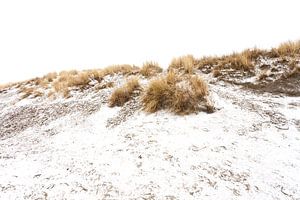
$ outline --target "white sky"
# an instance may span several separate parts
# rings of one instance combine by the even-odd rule
[[[138,65],[148,60],[158,61],[165,68],[173,57],[189,54],[196,56],[221,54],[256,46],[264,48],[275,46],[284,41],[300,39],[300,0],[183,0],[98,0],[94,1],[86,0],[79,1],[73,0],[0,0],[0,83],[21,80],[43,75],[48,72],[72,69],[100,68],[112,64],[120,64],[125,63]]]

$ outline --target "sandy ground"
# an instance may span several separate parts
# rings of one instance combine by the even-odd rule
[[[145,114],[135,102],[129,102],[125,108],[108,108],[105,103],[107,91],[74,96],[67,100],[59,99],[54,101],[33,99],[17,100],[16,91],[12,90],[0,95],[0,199],[201,199],[300,199],[300,98],[267,94],[259,95],[222,82],[210,84],[211,96],[218,111],[211,114],[203,113],[179,117],[164,111],[153,114]]]

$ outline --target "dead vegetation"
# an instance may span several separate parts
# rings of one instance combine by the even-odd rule
[[[100,90],[114,87],[114,83],[112,82],[108,82],[100,85],[98,85],[94,88],[97,90]]]
[[[157,73],[161,73],[163,71],[161,67],[160,67],[158,63],[154,62],[147,62],[145,63],[144,63],[140,71],[141,75],[146,76],[144,77],[149,77],[159,74]]]
[[[34,98],[43,96],[43,93],[42,92],[35,89],[36,88],[28,87],[30,88],[26,87],[22,87],[21,90],[21,96],[20,98],[22,99],[30,97]]]
[[[202,72],[207,73],[213,72],[213,76],[216,77],[220,76],[222,73],[222,69],[232,69],[235,71],[241,71],[250,72],[254,70],[254,64],[256,59],[260,56],[265,54],[265,51],[254,48],[255,49],[247,49],[240,53],[232,53],[232,54],[220,57],[215,56],[205,57],[195,61],[196,63],[196,68],[202,70]]]
[[[1,84],[0,87],[0,92],[1,92],[13,86],[15,84],[9,83],[7,84]]]
[[[203,57],[199,59],[195,58],[191,55],[187,55],[175,58],[171,62],[168,68],[168,73],[162,76],[163,71],[159,64],[152,61],[144,63],[141,68],[134,65],[114,65],[101,69],[77,71],[75,70],[50,73],[40,78],[35,78],[19,83],[4,85],[0,86],[0,92],[12,86],[19,88],[22,98],[44,96],[56,98],[58,94],[67,98],[71,96],[71,91],[82,91],[93,87],[97,91],[114,87],[114,83],[103,81],[106,76],[111,76],[118,75],[123,78],[129,76],[136,75],[146,81],[156,76],[160,76],[149,83],[143,96],[143,100],[146,111],[153,112],[163,109],[168,109],[176,113],[190,113],[199,110],[195,102],[200,102],[200,96],[207,96],[208,94],[197,95],[195,91],[199,92],[197,88],[203,88],[208,91],[204,84],[202,85],[194,86],[197,82],[193,75],[198,73],[199,70],[206,74],[211,73],[215,80],[221,80],[236,84],[243,85],[242,79],[256,77],[256,81],[260,83],[253,87],[263,86],[277,79],[284,80],[288,80],[292,79],[297,82],[299,75],[299,65],[300,45],[300,41],[294,42],[286,42],[270,50],[263,50],[255,48],[245,50],[239,53],[234,53],[223,56],[215,56]],[[129,84],[115,90],[111,98],[111,106],[119,106],[124,104],[130,97],[132,88]],[[275,60],[272,64],[260,62],[262,60],[268,60],[269,58]],[[30,85],[30,87],[24,89],[23,85]],[[145,100],[148,94],[149,100]],[[134,85],[134,81],[129,82]]]
[[[52,87],[53,87],[56,93],[60,93],[61,94],[65,97],[69,97],[70,93],[69,93],[72,88],[76,88],[80,90],[82,90],[94,86],[90,84],[92,80],[93,81],[100,83],[103,78],[108,75],[121,74],[121,75],[132,74],[138,73],[138,67],[130,65],[114,65],[103,69],[95,70],[87,70],[81,71],[79,72],[75,70],[69,71],[64,71],[60,73],[59,74],[57,79],[52,83]],[[104,88],[109,87],[109,85],[103,85]]]
[[[192,74],[194,71],[195,66],[196,62],[194,57],[191,55],[185,55],[187,56],[182,56],[177,58],[173,58],[169,66],[169,69],[175,69],[182,70],[186,73],[188,74]]]
[[[290,41],[286,42],[279,45],[279,47],[275,48],[274,48],[270,51],[270,55],[274,57],[280,57],[289,56],[293,57],[299,54],[300,54],[300,40],[298,41],[294,41],[296,42]]]
[[[189,75],[186,77],[180,77],[172,70],[166,75],[158,78],[151,81],[145,91],[142,97],[143,107],[145,111],[151,113],[155,112],[159,110],[165,109],[175,113],[181,115],[199,112],[201,110],[209,112],[211,109],[210,105],[206,104],[208,103],[206,98],[208,94],[208,89],[207,85],[201,77],[194,75]]]
[[[254,65],[253,64],[250,56],[246,53],[242,53],[238,54],[239,53],[233,53],[233,54],[223,57],[220,63],[217,68],[221,68],[220,69],[224,68],[228,68],[238,70],[246,71],[250,71],[254,69]]]
[[[137,78],[133,78],[129,80],[128,80],[125,85],[122,86],[113,91],[110,97],[109,102],[109,106],[112,107],[118,106],[122,106],[127,102],[133,97],[135,91],[137,91],[140,87],[139,81]]]

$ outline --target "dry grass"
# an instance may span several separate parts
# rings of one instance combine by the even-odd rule
[[[49,82],[53,82],[54,80],[55,79],[56,79],[58,74],[55,72],[51,72],[53,73],[49,73],[43,77],[45,79]]]
[[[245,57],[251,60],[255,60],[261,56],[263,56],[267,54],[267,51],[265,50],[260,49],[256,48],[252,48],[254,49],[247,49],[241,52],[240,54]]]
[[[52,86],[57,93],[59,93],[63,94],[64,97],[69,97],[69,88],[72,87],[78,87],[82,89],[85,86],[90,82],[90,78],[89,73],[84,72],[80,73],[75,73],[71,72],[69,73],[65,72],[61,72],[59,75],[58,79],[52,83]]]
[[[35,81],[35,85],[38,86],[40,86],[44,88],[47,88],[52,85],[49,84],[54,81],[57,77],[59,75],[55,72],[51,72],[53,73],[49,73],[41,78],[37,78]]]
[[[31,88],[25,87],[21,87],[21,99],[23,99],[31,96],[32,97],[34,98],[43,96],[43,93],[37,90],[36,89],[36,88],[29,87]]]
[[[63,81],[56,81],[58,82],[54,82],[52,85],[53,88],[56,93],[60,93],[66,98],[70,97],[69,96],[69,90],[67,82]]]
[[[221,70],[219,69],[214,69],[212,72],[213,77],[218,77],[222,75]]]
[[[205,81],[199,76],[191,76],[189,79],[191,87],[192,87],[192,90],[195,97],[197,97],[197,99],[201,99],[203,97],[208,95],[208,87]]]
[[[31,96],[34,92],[35,90],[32,88],[28,88],[22,87],[21,90],[22,96],[21,94],[21,99],[27,98],[27,97]]]
[[[176,58],[173,58],[169,66],[169,69],[175,69],[184,70],[185,73],[192,74],[194,71],[195,66],[196,62],[195,58],[191,55],[187,55],[185,56],[180,57]]]
[[[204,80],[198,76],[191,76],[190,78],[189,76],[188,84],[181,86],[177,86],[175,90],[173,100],[171,104],[171,111],[177,114],[182,115],[198,112],[200,108],[199,104],[204,102],[205,105],[206,103],[206,110],[207,112],[210,108],[205,101],[207,100],[205,98],[208,94],[208,87]]]
[[[64,97],[68,98],[70,95],[70,91],[72,88],[79,89],[83,89],[91,87],[89,83],[93,80],[99,81],[100,83],[104,76],[118,74],[126,75],[127,74],[133,74],[138,73],[140,69],[138,67],[130,65],[115,65],[102,69],[89,70],[79,71],[75,70],[65,71],[61,71],[58,75],[56,72],[50,73],[40,78],[36,78],[16,83],[10,84],[0,85],[0,91],[10,87],[14,85],[21,86],[22,84],[29,85],[35,85],[36,89],[35,90],[39,87],[46,89],[53,89],[55,93],[61,93]],[[37,91],[36,94],[32,91],[28,90],[28,92],[24,91],[24,97],[32,95],[34,96],[38,96],[40,95]],[[104,88],[108,87],[112,87],[112,83],[104,86]],[[159,70],[158,68],[155,70]],[[50,95],[53,96],[53,94]]]
[[[122,65],[114,65],[107,67],[102,70],[101,71],[101,75],[103,76],[117,74],[124,74],[122,75],[129,74],[134,74],[138,73],[139,69],[137,66],[124,64]]]
[[[193,76],[189,75],[186,79],[179,78],[172,70],[167,75],[151,81],[144,93],[142,97],[143,106],[145,111],[152,113],[163,109],[167,109],[177,114],[181,115],[193,113],[199,111],[199,103],[205,101],[205,98],[208,94],[208,89],[207,85],[204,80],[197,76]]]
[[[122,106],[132,98],[134,91],[138,90],[141,87],[137,78],[133,78],[129,80],[128,80],[126,84],[121,87],[116,89],[112,94],[109,100],[109,106],[111,107],[118,106]]]
[[[293,42],[289,41],[278,46],[269,51],[254,48],[245,50],[240,53],[234,53],[230,55],[219,57],[215,56],[203,57],[199,59],[195,59],[192,55],[181,56],[172,60],[169,66],[167,75],[151,82],[148,88],[148,93],[151,97],[148,103],[146,99],[144,99],[147,111],[152,112],[156,110],[167,108],[172,110],[172,106],[168,105],[174,105],[174,112],[182,112],[178,108],[191,104],[186,102],[199,101],[198,97],[202,95],[196,96],[195,88],[206,88],[200,85],[194,86],[197,82],[191,76],[196,68],[200,69],[204,73],[212,73],[213,76],[216,77],[240,70],[245,72],[240,74],[250,74],[246,72],[254,73],[254,66],[260,57],[282,57],[283,63],[291,66],[290,70],[286,73],[282,77],[299,76],[299,70],[298,63],[291,64],[291,58],[296,58],[295,56],[300,55],[300,41]],[[162,68],[155,62],[145,62],[141,69],[133,65],[113,65],[103,69],[78,71],[74,70],[68,71],[63,71],[59,73],[50,73],[41,78],[36,78],[18,83],[3,85],[0,86],[0,91],[13,86],[20,87],[24,85],[34,86],[34,91],[24,91],[22,96],[38,96],[43,95],[35,92],[42,88],[48,89],[56,93],[62,94],[66,98],[70,96],[70,90],[84,89],[94,87],[99,90],[104,88],[113,87],[112,83],[108,84],[100,83],[105,76],[118,74],[123,76],[136,74],[140,74],[145,77],[150,77],[162,73]],[[121,88],[125,97],[130,93],[129,86],[124,86],[116,90],[122,95]],[[269,74],[263,71],[258,76],[259,80],[265,79]],[[188,87],[182,86],[181,82],[185,82]],[[176,106],[168,101],[177,102]],[[202,94],[203,97],[208,94]],[[118,105],[123,103],[115,103]],[[100,84],[95,85],[97,82]],[[128,87],[129,89],[124,89]],[[160,99],[155,99],[159,97]]]
[[[216,57],[209,56],[211,57],[204,57],[196,61],[196,65],[198,69],[200,69],[206,67],[210,67],[214,69],[213,72],[215,77],[220,75],[219,70],[223,68],[229,68],[237,70],[249,71],[254,69],[254,66],[252,62],[260,56],[265,54],[265,51],[254,48],[255,49],[247,49],[240,53],[234,53],[230,55],[220,57],[214,56]]]
[[[140,71],[141,74],[146,77],[154,76],[155,75],[162,72],[163,71],[161,67],[160,67],[158,63],[154,62],[147,62],[145,63],[144,63]]]
[[[47,95],[49,99],[50,98],[55,99],[55,94],[56,92],[52,90],[50,91],[49,91]]]
[[[105,83],[101,85],[99,85],[94,89],[100,90],[108,88],[110,88],[114,87],[114,83],[112,82],[107,82],[109,83]]]
[[[208,57],[202,57],[201,59],[197,60],[196,61],[196,65],[198,69],[200,69],[204,67],[210,66],[211,67],[218,65],[221,59],[219,57],[215,56],[210,56]]]
[[[129,65],[114,65],[103,69],[93,70],[76,71],[76,70],[67,71],[63,71],[58,74],[58,75],[53,73],[49,74],[42,78],[39,84],[41,84],[45,85],[44,83],[49,84],[47,83],[51,82],[53,89],[54,87],[55,92],[63,94],[64,97],[69,97],[70,92],[69,92],[71,88],[75,88],[84,89],[90,87],[92,87],[88,84],[93,80],[95,80],[99,82],[103,79],[104,76],[116,74],[123,74],[121,75],[137,73],[139,69],[135,66]]]
[[[290,41],[280,44],[279,47],[275,48],[274,47],[271,51],[272,55],[277,56],[283,57],[284,56],[294,56],[298,54],[300,54],[300,40],[294,42]]]
[[[233,53],[233,54],[226,56],[224,56],[221,62],[221,65],[218,66],[218,68],[229,68],[237,70],[248,71],[250,71],[254,69],[254,66],[251,59],[247,53],[243,53],[237,54],[239,53]]]
[[[18,83],[8,83],[6,84],[1,84],[0,87],[0,91],[3,91],[4,90],[12,87],[18,85]]]
[[[144,106],[144,110],[147,112],[151,112],[152,113],[162,109],[165,109],[169,107],[173,100],[174,94],[175,85],[168,83],[166,78],[160,78],[158,79],[152,80],[146,90],[144,96],[143,94],[142,101]]]
[[[189,114],[195,112],[197,109],[197,99],[185,88],[183,88],[177,87],[175,91],[174,90],[174,95],[171,102],[170,107],[171,107],[170,110],[176,114],[181,115]]]
[[[181,80],[181,79],[178,74],[176,74],[175,70],[170,69],[172,70],[168,71],[167,75],[165,77],[166,82],[170,85],[175,85],[176,83],[177,82]]]

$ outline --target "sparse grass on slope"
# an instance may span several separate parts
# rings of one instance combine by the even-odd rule
[[[57,79],[52,83],[53,89],[54,87],[55,92],[63,94],[64,98],[69,96],[69,92],[72,87],[75,87],[79,89],[82,89],[90,87],[89,83],[93,80],[100,82],[103,78],[104,76],[116,74],[121,74],[123,75],[132,73],[136,73],[138,72],[138,68],[134,66],[128,65],[114,65],[103,69],[95,70],[87,70],[79,72],[75,70],[69,71],[64,71],[59,74]]]
[[[197,112],[200,108],[199,102],[206,102],[204,97],[208,96],[208,88],[204,81],[199,77],[194,75],[201,71],[204,73],[212,73],[213,77],[218,77],[217,80],[221,80],[236,84],[240,83],[239,80],[256,76],[257,82],[267,82],[282,74],[282,79],[286,80],[291,77],[296,80],[299,75],[300,40],[295,42],[286,42],[270,50],[263,50],[255,48],[251,49],[247,49],[239,53],[233,53],[229,55],[204,57],[198,59],[190,55],[173,58],[168,68],[168,73],[162,76],[163,72],[162,68],[155,62],[145,62],[141,68],[133,65],[114,65],[101,69],[77,71],[75,70],[50,73],[40,78],[36,78],[26,81],[18,83],[4,85],[0,86],[0,93],[7,88],[13,87],[18,88],[22,98],[45,96],[56,98],[58,94],[62,95],[66,98],[70,97],[71,91],[82,91],[93,87],[95,91],[115,86],[113,82],[106,82],[106,76],[112,76],[117,75],[121,78],[128,76],[136,75],[142,79],[148,84],[147,79],[151,79],[149,85],[143,86],[145,90],[142,97],[144,105],[144,109],[149,112],[153,112],[163,109],[167,109],[178,114]],[[136,78],[120,88],[116,89],[111,96],[110,103],[111,106],[121,106],[130,99],[137,87],[141,88],[138,83],[138,79]],[[269,59],[281,64],[263,64],[267,66],[262,68],[261,61]]]

